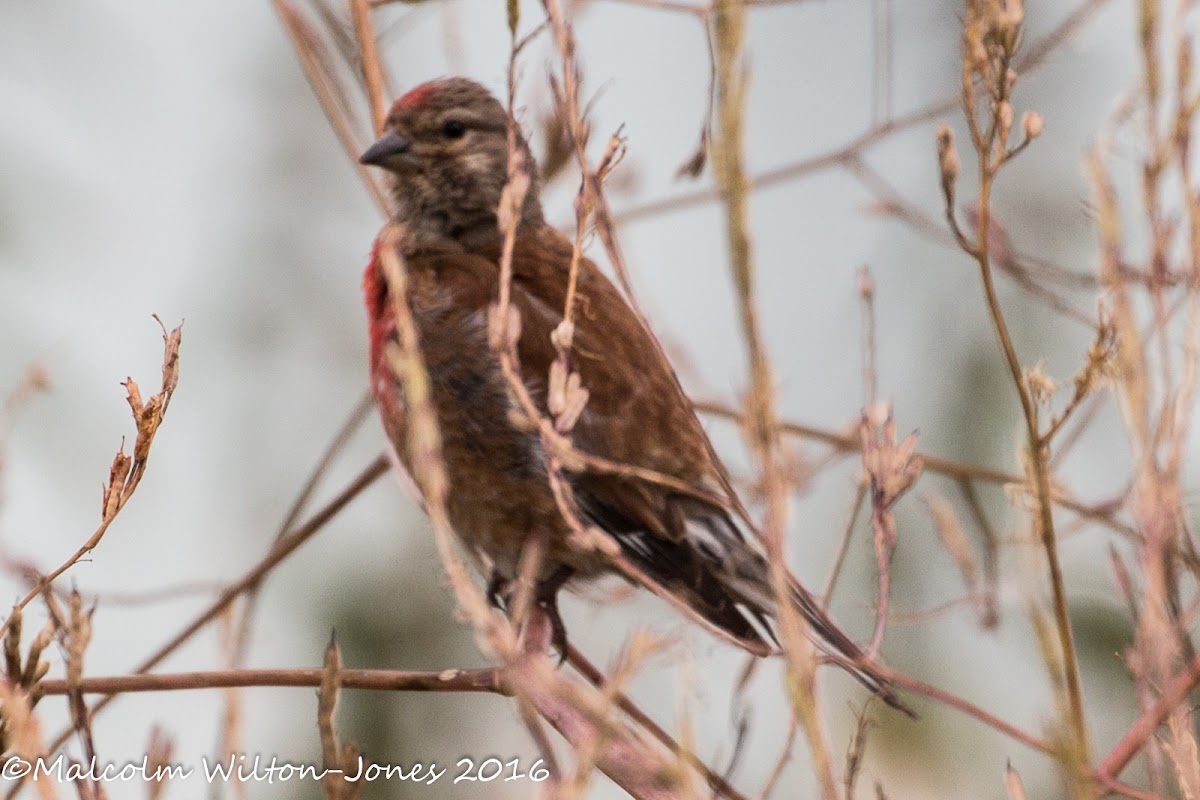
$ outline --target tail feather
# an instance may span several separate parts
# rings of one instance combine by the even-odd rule
[[[690,502],[683,510],[687,521],[687,536],[677,540],[643,531],[612,531],[624,554],[646,575],[674,595],[707,622],[745,643],[780,645],[777,631],[778,605],[770,579],[767,561],[758,550],[749,544],[725,511],[702,502]],[[915,716],[897,694],[891,682],[881,674],[861,649],[836,625],[812,595],[789,574],[791,600],[806,621],[815,643],[869,690],[891,706]]]
[[[916,716],[900,699],[890,681],[880,674],[876,666],[870,662],[863,650],[841,630],[808,590],[789,574],[789,588],[793,605],[805,620],[814,643],[864,686],[890,706],[903,711],[911,716]],[[768,565],[763,556],[743,542],[732,558],[726,560],[726,566],[732,561],[737,564],[733,570],[723,569],[723,588],[766,617],[777,622],[779,614],[775,591],[771,584]],[[778,633],[773,627],[772,636],[778,645]]]
[[[848,672],[887,704],[915,718],[916,713],[900,699],[891,681],[879,674],[877,668],[869,662],[864,652],[833,622],[811,594],[793,578],[791,584],[792,600],[812,630],[833,649],[838,651],[832,655],[839,656],[839,664]]]

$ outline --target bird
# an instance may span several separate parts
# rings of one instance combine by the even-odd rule
[[[407,302],[428,373],[430,398],[440,429],[448,490],[444,504],[454,532],[487,573],[489,599],[499,606],[515,580],[524,549],[535,535],[545,542],[534,598],[550,615],[561,654],[566,640],[556,603],[557,593],[617,571],[614,561],[629,565],[623,576],[654,591],[712,631],[759,656],[777,652],[777,600],[761,545],[738,522],[740,505],[715,449],[657,340],[618,289],[589,258],[580,259],[570,362],[588,396],[570,433],[571,445],[583,454],[639,469],[638,474],[583,468],[563,469],[579,520],[614,543],[607,549],[578,546],[550,485],[548,456],[537,429],[515,417],[513,400],[496,349],[489,344],[488,311],[497,298],[504,241],[498,211],[509,176],[510,147],[523,157],[531,184],[515,212],[510,302],[521,318],[515,349],[522,382],[543,414],[548,414],[548,373],[558,354],[551,337],[562,321],[574,244],[544,218],[536,165],[525,137],[505,106],[482,85],[465,77],[447,77],[421,84],[398,99],[387,114],[381,137],[360,156],[361,164],[383,169],[394,205],[391,229],[402,231],[398,241],[380,234],[362,280],[368,319],[370,387],[395,456],[410,473],[404,390],[385,353],[398,332],[380,249],[396,246],[407,270]],[[890,705],[904,708],[891,683],[789,573],[789,599],[806,620],[814,641],[860,682]]]

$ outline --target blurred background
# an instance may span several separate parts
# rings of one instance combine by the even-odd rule
[[[93,531],[112,453],[133,430],[120,381],[130,375],[148,391],[157,384],[162,345],[153,312],[170,327],[184,319],[180,383],[140,490],[94,553],[59,583],[98,600],[87,674],[123,675],[261,556],[320,454],[365,390],[366,336],[358,281],[381,220],[324,119],[269,3],[221,0],[198,3],[61,0],[0,6],[0,398],[18,389],[33,367],[45,371],[50,388],[7,410],[0,436],[0,587],[15,600],[27,590],[13,565],[53,569]],[[864,399],[858,270],[868,265],[876,283],[879,396],[893,403],[900,435],[918,430],[923,451],[1016,472],[1020,411],[988,320],[976,268],[966,257],[895,219],[849,170],[835,167],[754,191],[751,224],[762,318],[785,418],[837,431],[856,421]],[[592,102],[593,156],[622,124],[630,151],[609,189],[638,296],[694,397],[736,404],[745,385],[745,362],[725,253],[722,209],[710,200],[659,213],[635,213],[649,203],[712,188],[711,169],[696,180],[675,177],[695,149],[707,105],[708,63],[704,28],[694,15],[610,0],[574,6],[585,94]],[[379,482],[267,579],[251,636],[248,667],[316,667],[335,627],[349,666],[421,669],[483,665],[469,631],[457,623],[426,521],[394,479]],[[899,117],[958,91],[961,3],[934,1],[886,3],[785,3],[750,10],[746,163],[754,175],[844,146],[878,121],[877,57],[890,62],[889,114]],[[963,581],[919,496],[946,496],[967,520],[954,486],[929,473],[900,505],[893,620],[882,653],[889,664],[976,702],[1034,733],[1053,715],[1047,678],[1024,609],[1020,545],[1002,549],[999,630],[984,631],[972,605],[921,615],[965,595]],[[1046,132],[1001,178],[996,209],[1016,249],[1083,274],[1094,272],[1095,245],[1081,163],[1135,75],[1134,8],[1097,1],[1087,23],[1019,82],[1015,109],[1043,114]],[[564,600],[571,640],[600,664],[610,663],[633,628],[643,626],[673,642],[639,674],[631,694],[669,730],[690,713],[699,754],[720,770],[732,758],[740,719],[749,724],[732,782],[751,793],[767,780],[788,727],[777,664],[763,665],[740,701],[730,699],[743,657],[640,594],[620,603]],[[971,720],[921,702],[919,723],[883,710],[871,735],[861,797],[879,780],[893,797],[1003,797],[1002,771],[1010,758],[1034,797],[1054,796],[1058,783],[1049,761]],[[377,762],[406,764],[536,756],[510,702],[491,696],[344,693],[339,731]],[[388,6],[376,18],[397,87],[463,73],[502,93],[509,49],[504,3],[463,0]],[[1096,749],[1104,753],[1135,714],[1120,653],[1132,634],[1108,577],[1108,533],[1088,527],[1061,545]],[[96,748],[105,761],[140,760],[152,725],[174,738],[174,761],[193,766],[214,755],[228,696],[216,690],[123,697],[95,720]],[[821,447],[793,439],[801,479],[792,510],[791,566],[810,587],[824,587],[861,470],[857,457],[826,463]],[[314,691],[256,688],[240,693],[241,752],[319,763]],[[1088,329],[1002,278],[1001,294],[1021,358],[1068,385],[1092,337]],[[941,220],[932,118],[865,150],[865,163],[913,206]],[[1130,458],[1111,398],[1059,471],[1065,485],[1089,502],[1122,490]],[[875,577],[867,515],[862,515],[832,607],[835,617],[860,640],[871,635]],[[538,153],[556,52],[544,36],[523,55],[520,98]],[[866,696],[847,677],[826,670],[821,681],[836,754],[843,752]],[[366,797],[531,797],[529,782],[453,785],[447,777],[431,787],[381,782]],[[372,415],[334,467],[321,495],[328,498],[382,448],[382,431]],[[225,636],[215,624],[162,666],[167,672],[221,668]],[[1075,2],[1030,3],[1025,41],[1035,42],[1078,8]],[[1005,542],[1026,531],[999,488],[981,488],[981,501]],[[569,169],[546,189],[547,216],[567,227],[578,176]],[[797,745],[777,797],[801,796],[811,789],[806,748]],[[735,426],[705,420],[735,473],[748,464]],[[320,797],[317,784],[246,785],[249,798]],[[166,797],[239,796],[198,776]],[[47,739],[67,720],[62,697],[40,703]],[[1091,316],[1095,290],[1069,291],[1070,305]],[[879,8],[890,8],[890,54],[880,47]],[[541,19],[540,5],[523,2],[523,31]],[[598,776],[588,797],[624,796]],[[25,626],[36,631],[46,612],[33,603]],[[963,137],[961,110],[941,115]],[[142,788],[111,787],[114,796],[141,796]]]

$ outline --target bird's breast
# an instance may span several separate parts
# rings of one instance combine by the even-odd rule
[[[407,301],[429,378],[429,390],[442,441],[442,457],[451,486],[446,507],[456,531],[470,545],[480,549],[505,570],[516,563],[524,540],[532,531],[562,524],[548,484],[545,461],[537,433],[513,424],[511,412],[514,406],[497,357],[488,344],[485,306],[465,301],[432,270],[410,263]],[[388,344],[397,340],[395,316],[382,273],[375,258],[363,280],[370,335],[371,387],[386,433],[409,472],[414,468],[408,454],[404,387],[388,361]]]

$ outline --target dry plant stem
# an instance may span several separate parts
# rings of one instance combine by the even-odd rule
[[[241,693],[237,688],[226,688],[221,691],[222,706],[219,712],[215,750],[215,759],[223,760],[245,750],[242,740],[241,731],[242,708]],[[236,614],[238,609],[231,604],[221,616],[216,633],[218,641],[218,656],[223,669],[236,669],[243,665],[237,663],[238,634]],[[233,800],[246,800],[245,786],[240,784],[229,788]]]
[[[364,391],[347,419],[335,434],[317,462],[285,516],[275,535],[276,542],[283,538],[296,524],[335,458],[345,447],[353,433],[363,422],[375,405],[369,391]],[[237,670],[244,665],[249,649],[252,626],[258,607],[258,590],[262,587],[254,586],[246,591],[241,605],[238,609],[237,620],[233,624],[235,633],[230,655],[230,667]],[[237,706],[240,696],[231,689],[227,701],[231,714]]]
[[[823,608],[827,609],[829,605],[849,549],[849,544],[860,513],[863,506],[863,501],[867,491],[867,481],[860,479],[857,483],[854,497],[842,533],[838,550],[835,556],[834,563],[821,595]]]
[[[943,165],[943,186],[946,202],[946,215],[963,248],[978,264],[987,308],[1021,406],[1026,430],[1026,447],[1036,506],[1036,526],[1047,560],[1058,643],[1061,649],[1069,717],[1068,724],[1074,750],[1068,766],[1073,770],[1090,762],[1087,732],[1078,665],[1054,527],[1053,500],[1048,467],[1048,443],[1043,441],[1039,428],[1036,404],[1022,371],[996,291],[989,248],[992,185],[999,170],[1010,155],[1006,141],[1008,129],[1002,121],[1001,106],[1007,106],[1011,83],[1009,63],[1019,35],[1016,23],[1005,29],[987,19],[982,0],[971,0],[964,29],[962,88],[962,103],[976,155],[979,186],[975,243],[969,242],[956,226],[953,199],[953,178]],[[975,79],[992,93],[986,127],[980,122]],[[1008,37],[1003,44],[982,43],[985,36]]]
[[[879,491],[875,490],[871,492],[872,498],[872,515],[873,541],[878,569],[878,598],[873,636],[866,651],[867,659],[875,660],[882,645],[889,610],[891,593],[890,566],[895,546],[894,523],[893,532],[890,536],[884,521],[889,512]],[[863,308],[863,367],[864,409],[862,435],[867,436],[867,420],[875,408],[877,387],[875,314],[874,309],[874,285],[868,266],[860,269],[858,280],[860,297]],[[865,459],[869,449],[864,442],[863,449]],[[872,489],[876,488],[872,479]]]
[[[883,517],[889,512],[877,502],[873,502],[872,522],[874,547],[878,569],[878,598],[872,639],[865,651],[867,659],[873,661],[877,659],[883,640],[890,607],[891,583],[890,563],[894,547],[889,546],[883,525]]]
[[[548,478],[557,504],[564,521],[575,535],[586,535],[586,530],[576,512],[569,485],[562,477],[563,464],[571,462],[579,468],[633,477],[670,487],[686,495],[699,496],[711,503],[724,506],[735,504],[732,493],[725,497],[702,491],[668,475],[606,460],[577,450],[559,428],[560,421],[547,419],[534,402],[520,374],[514,339],[520,321],[511,318],[508,310],[512,276],[512,252],[515,241],[517,216],[514,210],[520,208],[530,177],[522,155],[515,147],[515,136],[509,136],[509,179],[501,204],[501,229],[504,235],[500,266],[498,298],[489,323],[489,337],[495,350],[512,397],[529,422],[538,428],[544,448],[551,456],[548,460]],[[569,26],[555,0],[547,0],[544,4],[563,62],[563,91],[557,94],[560,109],[567,104],[565,111],[571,118],[566,128],[575,139],[576,150],[585,178],[583,192],[597,216],[597,225],[603,227],[606,211],[598,177],[589,172],[582,146],[587,128],[578,116],[578,102],[569,102],[577,93],[573,56],[574,40]],[[664,591],[621,556],[611,556],[614,567],[635,582],[651,588],[685,613],[703,623],[703,619],[696,615],[672,593]],[[518,44],[510,61],[510,110],[515,89],[513,82]],[[601,165],[613,163],[614,149],[612,142]],[[616,263],[620,256],[609,241],[609,255]],[[709,625],[718,636],[729,636]]]
[[[843,147],[764,172],[747,179],[746,190],[758,190],[801,178],[842,164],[868,148],[884,141],[894,134],[936,119],[954,107],[954,101],[946,98],[909,114],[894,118],[869,130]],[[721,198],[719,190],[704,189],[695,191],[629,208],[616,214],[613,219],[618,226],[716,201]]]
[[[95,764],[97,757],[91,725],[91,718],[82,693],[79,687],[83,677],[85,651],[91,640],[91,610],[84,611],[82,598],[77,591],[72,591],[69,600],[70,619],[61,632],[61,639],[66,658],[66,692],[73,729],[78,734],[84,761]],[[81,797],[101,800],[108,796],[98,778],[93,778],[89,784],[84,776],[74,781]],[[48,596],[51,613],[58,617],[53,598]]]
[[[519,647],[514,629],[492,612],[484,595],[470,579],[463,563],[455,550],[454,537],[445,502],[449,486],[442,457],[440,431],[430,395],[430,381],[421,352],[418,334],[407,303],[407,271],[398,250],[404,232],[390,224],[381,235],[380,257],[395,320],[397,342],[389,348],[389,360],[392,368],[403,387],[408,417],[408,447],[414,480],[420,488],[433,526],[439,555],[461,612],[475,629],[482,650],[498,658],[510,670],[519,657]],[[511,279],[511,244],[506,243],[509,270]],[[520,703],[533,705],[527,692],[523,692]],[[522,603],[522,610],[528,612],[528,601]],[[536,739],[538,731],[531,727]]]
[[[868,714],[871,704],[870,699],[859,712],[856,728],[850,743],[847,748],[846,765],[843,775],[843,787],[846,800],[852,800],[855,796],[855,786],[862,766],[865,753],[868,733],[873,724],[873,720]]]
[[[369,391],[363,392],[347,419],[334,435],[325,450],[321,455],[289,509],[275,535],[276,542],[282,539],[293,529],[327,472],[336,456],[345,448],[354,432],[359,428],[374,408],[374,402]],[[237,636],[234,654],[234,665],[238,666],[244,661],[249,643],[250,629],[257,604],[257,586],[247,591],[237,628]],[[105,602],[113,602],[107,596]]]
[[[4,710],[4,728],[6,752],[11,755],[16,755],[32,763],[45,752],[41,739],[39,720],[32,712],[30,696],[23,690],[7,680],[0,679],[0,705]],[[34,784],[40,800],[55,800],[54,784],[49,780],[38,780]]]
[[[277,541],[268,553],[239,579],[225,588],[209,607],[202,612],[168,642],[133,670],[137,674],[148,672],[197,632],[214,619],[232,602],[247,591],[257,588],[267,574],[319,531],[349,503],[376,480],[388,471],[389,461],[381,453],[341,491],[305,523]]]
[[[78,690],[86,694],[115,694],[241,687],[319,687],[327,669],[301,668],[297,669],[244,669],[203,672],[84,677],[78,682]],[[383,691],[464,692],[478,692],[511,695],[511,691],[504,683],[502,673],[495,669],[426,671],[370,669],[339,669],[337,685],[341,688]],[[37,686],[44,695],[65,695],[71,688],[65,679],[42,680]]]
[[[999,538],[987,517],[973,482],[962,477],[958,482],[962,494],[972,518],[982,535],[983,541],[983,608],[980,623],[986,628],[992,629],[999,625],[1000,619],[999,586]]]
[[[588,130],[580,112],[578,71],[574,61],[574,43],[573,32],[563,16],[556,0],[550,0],[544,4],[548,20],[554,33],[561,60],[561,96],[555,83],[556,102],[560,105],[566,131],[570,138],[581,173],[581,181],[575,204],[576,228],[569,268],[562,327],[564,341],[556,342],[563,370],[567,368],[571,343],[579,267],[588,218],[597,200],[602,203],[604,198],[599,197],[599,176],[591,168],[586,155]],[[510,110],[513,102],[515,60],[517,55],[515,46],[509,72]],[[633,296],[627,281],[625,287],[627,294]]]
[[[531,654],[544,653],[550,643],[534,641],[531,637],[535,632],[535,626],[525,626],[534,605],[537,588],[537,576],[540,572],[548,542],[546,536],[536,532],[527,541],[522,551],[509,612],[509,617],[513,627],[527,637],[521,643],[522,649]],[[535,707],[527,695],[518,693],[516,698],[519,715],[536,746],[549,771],[551,784],[546,791],[552,796],[557,796],[563,773],[559,765],[555,750]]]
[[[771,584],[775,594],[780,638],[787,661],[787,681],[793,711],[804,728],[822,798],[833,800],[837,795],[831,760],[816,704],[816,663],[811,642],[805,634],[805,624],[793,604],[784,546],[790,488],[778,458],[778,430],[773,381],[759,329],[754,294],[754,269],[751,253],[742,135],[747,78],[744,51],[745,6],[732,0],[714,2],[711,24],[716,58],[716,131],[713,156],[718,189],[724,204],[730,263],[750,370],[750,385],[746,398],[746,429],[750,447],[756,458],[766,503],[762,537],[768,556]]]
[[[522,697],[569,740],[581,762],[569,787],[578,785],[593,764],[637,797],[679,797],[679,790],[659,779],[670,771],[649,748],[638,744],[631,732],[612,722],[596,726],[611,715],[612,700],[603,700],[598,706],[580,694],[577,688],[552,676],[538,676],[548,666],[542,654],[526,653],[506,666],[514,675],[512,683]],[[500,228],[503,235],[497,303],[490,312],[489,337],[514,401],[530,422],[537,426],[548,453],[548,477],[563,519],[577,535],[585,530],[576,513],[569,486],[560,475],[565,458],[570,458],[588,468],[603,468],[624,473],[628,468],[623,465],[611,465],[573,450],[567,437],[535,406],[521,377],[514,347],[519,323],[510,310],[513,250],[520,208],[531,177],[522,155],[515,146],[515,135],[509,135],[509,178],[500,207]],[[585,179],[576,216],[584,216],[590,206],[605,214],[598,176],[589,172],[584,156],[585,128],[578,115],[577,76],[573,59],[573,36],[555,1],[549,0],[544,4],[563,59],[563,83],[569,108],[567,129],[571,132]],[[515,43],[517,16],[510,12],[510,25],[514,40],[509,77],[510,110],[515,87],[515,59],[521,45]],[[534,606],[528,621],[545,620],[546,614]],[[568,330],[560,343],[560,354],[564,353],[570,338]],[[532,673],[523,679],[516,675],[524,669]],[[578,242],[572,264],[578,264]],[[569,315],[573,304],[569,299],[565,310]]]
[[[542,653],[527,653],[509,667],[514,688],[528,687],[531,701],[541,715],[565,737],[579,756],[578,775],[582,776],[593,764],[638,800],[670,800],[695,797],[675,776],[677,764],[663,757],[650,744],[628,730],[612,712],[615,701],[612,695],[616,682],[598,697],[580,691],[581,687],[559,679]],[[531,610],[530,624],[540,628],[540,640],[547,645],[550,633],[549,619],[543,609],[536,607]]]
[[[967,481],[977,481],[1000,485],[1025,483],[1025,478],[1017,474],[982,466],[969,464],[918,451],[914,454],[921,458],[926,470]],[[1061,492],[1055,492],[1053,499],[1056,504],[1086,519],[1106,526],[1127,538],[1137,540],[1140,536],[1134,529],[1116,519],[1115,514],[1121,504],[1088,505]],[[859,453],[862,449],[861,437],[797,423],[782,421],[777,424],[781,432],[821,442],[845,453]],[[692,404],[699,413],[717,416],[745,425],[747,420],[744,414],[722,403],[710,401],[697,401]]]
[[[863,308],[862,312],[863,340],[862,344],[864,407],[871,407],[876,401],[878,377],[877,366],[876,324],[874,306],[874,284],[869,267],[864,266],[859,270],[858,281],[859,293]]]
[[[615,704],[615,697],[620,691],[622,686],[630,680],[649,651],[649,637],[636,631],[625,644],[616,661],[604,686],[598,688],[598,706],[610,711]],[[602,726],[594,738],[584,741],[582,747],[577,748],[576,759],[577,764],[572,774],[565,777],[561,800],[577,800],[582,797],[588,783],[593,766],[611,737],[611,733]],[[681,774],[677,780],[681,795],[695,796],[688,780],[690,775]],[[548,637],[547,616],[541,612],[542,625]]]
[[[892,611],[889,620],[893,625],[914,625],[929,622],[944,616],[957,609],[964,608],[979,607],[981,600],[978,596],[971,594],[946,601],[926,608],[909,611]]]
[[[382,134],[387,112],[387,98],[383,74],[375,42],[367,0],[349,0],[350,8],[359,49],[361,65],[370,110],[373,129],[376,136]]]
[[[726,494],[722,496],[704,491],[665,474],[611,461],[575,450],[563,433],[537,409],[520,377],[515,354],[501,345],[502,333],[511,323],[506,320],[511,281],[511,249],[516,237],[512,218],[503,216],[504,247],[502,251],[495,329],[492,338],[512,395],[528,419],[540,428],[543,443],[554,456],[551,460],[550,480],[567,522],[576,530],[583,529],[575,513],[563,502],[570,489],[561,478],[560,467],[569,460],[588,470],[632,477],[659,484],[718,505],[732,508],[744,518],[748,519],[723,471],[720,477]],[[578,74],[574,64],[574,39],[572,31],[556,0],[546,0],[543,4],[563,62],[562,89],[555,97],[561,111],[568,119],[566,125],[584,178],[576,214],[592,212],[598,230],[632,307],[644,325],[645,320],[630,286],[613,233],[613,226],[602,188],[602,176],[616,164],[622,146],[619,137],[612,137],[596,171],[590,171],[585,150],[587,127],[580,116],[578,97]],[[509,184],[506,188],[501,210],[518,208],[528,184],[528,172],[510,136]],[[510,65],[509,98],[511,111],[515,57],[528,38],[514,48]],[[574,249],[572,272],[577,269],[579,250],[578,241]],[[651,340],[661,352],[661,345],[651,334]],[[567,309],[574,305],[567,297]],[[714,463],[721,462],[713,452]],[[560,331],[569,330],[569,326],[560,327]],[[561,338],[569,341],[569,333]]]
[[[594,214],[596,230],[603,242],[620,284],[637,316],[645,325],[645,318],[632,287],[615,235],[615,222],[602,189],[602,175],[591,169],[587,159],[588,126],[584,120],[579,99],[579,72],[575,60],[575,39],[571,25],[563,13],[558,0],[542,0],[561,60],[561,94],[557,88],[557,83],[552,81],[552,87],[556,89],[556,101],[564,115],[564,128],[569,136],[581,174],[581,190],[576,209],[577,220],[589,212]]]
[[[1136,465],[1132,507],[1144,537],[1138,555],[1143,584],[1134,609],[1138,640],[1129,656],[1143,713],[1098,769],[1102,777],[1115,777],[1142,748],[1148,746],[1148,768],[1161,785],[1164,776],[1155,770],[1165,752],[1182,796],[1193,796],[1196,766],[1192,711],[1187,695],[1198,684],[1197,659],[1179,613],[1178,564],[1194,552],[1187,527],[1181,479],[1183,453],[1194,404],[1200,311],[1200,199],[1195,193],[1189,146],[1198,106],[1191,78],[1196,43],[1188,32],[1188,4],[1181,3],[1172,31],[1177,49],[1174,77],[1166,63],[1159,3],[1142,2],[1139,9],[1139,32],[1143,66],[1139,118],[1144,123],[1141,198],[1149,240],[1141,270],[1126,264],[1114,188],[1099,152],[1090,161],[1102,248],[1101,271],[1113,305],[1113,317],[1122,340],[1116,380]],[[1173,328],[1184,334],[1179,378],[1173,373]],[[1186,290],[1172,305],[1168,291],[1176,275],[1188,275]],[[1143,331],[1137,313],[1148,304],[1152,323]],[[1122,589],[1130,583],[1121,561],[1113,559]],[[1190,660],[1183,673],[1175,673],[1180,655]],[[1159,362],[1156,375],[1150,350],[1156,343]],[[1182,324],[1174,316],[1185,305],[1189,313]],[[1186,228],[1176,206],[1181,200],[1186,214]],[[1145,288],[1148,298],[1134,296],[1135,288]],[[1169,81],[1176,83],[1176,97],[1170,98]],[[1166,722],[1167,730],[1158,738],[1154,733]],[[1168,190],[1163,179],[1181,184]],[[1177,167],[1179,176],[1166,175]]]
[[[337,800],[342,793],[340,775],[331,771],[340,769],[341,763],[341,745],[336,730],[335,717],[339,699],[340,673],[343,667],[341,652],[333,635],[325,651],[325,666],[322,673],[318,694],[317,719],[322,751],[322,767],[329,772],[321,778],[324,795],[327,800]]]
[[[1103,778],[1116,778],[1153,735],[1157,729],[1180,704],[1186,701],[1189,694],[1200,682],[1200,656],[1196,656],[1182,673],[1178,675],[1165,687],[1152,707],[1142,714],[1104,759],[1096,769],[1097,774]]]
[[[1072,732],[1082,762],[1087,763],[1089,749],[1078,664],[1070,621],[1061,567],[1058,556],[1053,517],[1053,499],[1047,463],[1048,453],[1042,442],[1038,426],[1036,407],[1024,380],[995,288],[988,252],[987,231],[991,185],[994,173],[981,157],[979,201],[979,223],[975,257],[979,265],[988,309],[1021,405],[1026,427],[1028,453],[1037,501],[1037,526],[1046,556],[1050,577],[1055,621],[1063,658]]]
[[[1163,794],[1151,792],[1146,792],[1114,780],[1109,780],[1102,778],[1097,778],[1097,782],[1105,789],[1107,793],[1129,798],[1132,800],[1163,800]]]
[[[485,647],[507,661],[516,654],[516,644],[513,631],[493,613],[482,591],[474,584],[456,551],[445,502],[449,487],[441,452],[441,440],[430,392],[430,380],[422,357],[416,328],[407,304],[407,273],[398,249],[404,233],[391,223],[381,234],[380,259],[396,323],[397,343],[389,348],[388,357],[396,376],[402,383],[408,411],[409,451],[414,479],[420,488],[434,529],[437,546],[460,609],[476,629]]]
[[[1054,744],[1024,731],[962,698],[938,688],[902,674],[877,665],[876,669],[884,677],[899,687],[926,696],[977,720],[1005,735],[1043,754],[1052,756],[1056,755],[1057,751]]]

